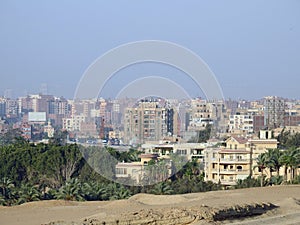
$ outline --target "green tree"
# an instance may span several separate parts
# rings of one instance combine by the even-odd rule
[[[160,195],[169,195],[173,193],[173,191],[169,182],[160,182],[159,184],[158,182],[150,192],[153,194]]]
[[[252,178],[249,176],[246,179],[242,180],[238,180],[236,186],[234,187],[238,189],[241,188],[248,188],[261,186],[260,181],[258,179]]]
[[[14,184],[13,183],[10,179],[6,177],[2,177],[0,180],[0,192],[5,199],[10,197],[10,193],[13,188],[14,188]]]
[[[82,185],[78,179],[77,179],[71,178],[73,179],[68,180],[65,185],[61,187],[57,193],[55,195],[56,198],[70,201],[81,201],[85,200],[84,198],[84,194],[82,191]]]
[[[284,166],[285,164],[285,170],[284,179],[286,183],[287,181],[287,168],[290,168],[291,174],[291,180],[293,180],[296,175],[297,177],[297,174],[295,174],[297,170],[295,170],[299,167],[300,163],[300,150],[295,148],[290,148],[290,149],[283,151],[283,153],[280,159],[281,162]]]
[[[261,188],[264,184],[264,173],[263,173],[265,168],[267,167],[267,155],[264,153],[263,153],[259,155],[258,156],[256,160],[256,165],[253,169],[258,168],[261,174],[260,183],[261,181]]]
[[[18,192],[18,200],[17,202],[18,204],[22,204],[27,202],[36,201],[40,200],[41,196],[40,193],[37,188],[27,183],[28,184],[22,184]]]
[[[282,158],[282,151],[281,151],[278,149],[273,149],[272,152],[271,163],[272,161],[273,166],[276,171],[277,176],[278,178],[280,171],[281,166],[282,168],[281,156]]]
[[[82,191],[84,194],[84,198],[89,201],[102,200],[107,200],[108,198],[106,194],[107,194],[106,189],[107,189],[107,185],[105,183],[93,182],[84,182],[82,186]]]
[[[20,129],[17,129],[9,128],[7,132],[3,134],[0,134],[0,144],[3,145],[8,145],[18,143],[24,143],[29,142],[22,137],[22,133]]]

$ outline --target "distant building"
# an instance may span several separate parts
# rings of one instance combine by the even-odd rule
[[[28,122],[33,123],[43,123],[43,124],[47,121],[46,116],[46,112],[29,112],[28,115]]]
[[[139,102],[138,107],[127,108],[125,112],[124,123],[124,142],[130,144],[141,144],[147,141],[157,141],[163,139],[163,137],[177,135],[178,129],[178,119],[176,111],[172,108],[161,105],[158,101],[154,100],[143,100]]]
[[[285,107],[285,103],[284,99],[274,96],[268,96],[270,97],[265,97],[264,104],[264,125],[270,129],[274,129],[275,128],[284,126]]]
[[[202,99],[195,99],[191,100],[191,107],[188,114],[189,118],[188,132],[189,131],[197,131],[205,129],[205,127],[209,124],[214,124],[214,126],[215,130],[219,133],[225,133],[227,129],[226,129],[228,125],[228,113],[226,109],[225,104],[222,100],[218,101],[209,101]]]
[[[265,123],[264,116],[262,115],[253,115],[253,128],[255,133],[259,132],[260,130],[265,129]]]
[[[0,98],[0,118],[6,116],[6,99],[4,98]]]
[[[238,133],[251,134],[254,132],[253,119],[252,115],[246,114],[237,114],[233,115],[230,115],[229,120],[229,133]]]
[[[32,137],[32,127],[31,125],[27,123],[23,123],[20,128],[21,129],[22,137],[28,140],[30,140]]]
[[[55,130],[52,126],[50,120],[49,120],[47,125],[44,126],[44,133],[46,133],[49,138],[52,138],[54,135]]]
[[[18,104],[18,100],[12,99],[7,99],[6,102],[6,116],[9,118],[14,118],[19,117],[19,111]]]

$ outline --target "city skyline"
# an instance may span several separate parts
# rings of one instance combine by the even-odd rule
[[[34,1],[19,2],[15,1],[2,1],[0,9],[0,32],[2,39],[0,43],[0,59],[1,72],[0,95],[4,95],[5,90],[11,90],[15,97],[24,95],[24,93],[41,93],[42,84],[47,84],[47,92],[58,96],[73,97],[78,83],[84,72],[93,61],[111,49],[129,42],[144,40],[161,40],[173,42],[191,50],[201,57],[213,71],[223,90],[225,98],[242,99],[256,99],[271,95],[287,98],[300,99],[297,86],[300,80],[300,70],[297,64],[300,52],[300,16],[297,10],[300,4],[298,1],[279,2],[267,1],[262,2],[258,1],[245,2],[231,1],[224,3],[192,1],[185,3],[171,1],[161,2],[155,1],[150,3],[134,1],[130,3],[122,2],[93,2],[72,4],[68,1],[60,2],[45,2],[41,3]],[[118,72],[108,83],[106,88],[108,97],[114,93],[118,93],[128,83],[143,76],[161,76],[183,84],[193,97],[201,96],[201,92],[181,71],[162,65],[141,64],[128,67]]]

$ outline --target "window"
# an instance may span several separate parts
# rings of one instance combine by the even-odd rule
[[[125,168],[116,168],[116,174],[124,175],[127,174],[127,169]]]
[[[180,155],[186,155],[187,154],[187,150],[177,150],[177,153]]]

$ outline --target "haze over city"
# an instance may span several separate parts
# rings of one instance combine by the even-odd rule
[[[40,93],[42,84],[47,84],[48,93],[58,96],[73,97],[78,83],[84,72],[93,61],[109,50],[125,43],[144,40],[160,40],[172,42],[185,47],[199,55],[213,71],[223,90],[225,98],[233,98],[258,99],[264,96],[273,95],[290,98],[300,98],[298,90],[300,70],[298,63],[300,56],[300,16],[299,11],[300,1],[250,1],[246,2],[234,1],[219,2],[213,1],[162,1],[143,2],[139,1],[91,1],[87,2],[57,1],[1,1],[0,6],[0,60],[1,71],[0,96],[9,88],[15,97],[31,93]],[[104,97],[111,97],[120,91],[127,84],[143,76],[160,76],[181,84],[194,97],[203,95],[195,85],[183,72],[169,66],[152,63],[136,64],[120,71],[106,84]]]
[[[300,1],[251,0],[246,1],[234,0],[219,1],[213,0],[163,0],[141,1],[91,0],[87,1],[55,0],[41,1],[0,0],[0,225],[37,225],[162,224],[166,225],[183,224],[300,224],[300,66]]]

